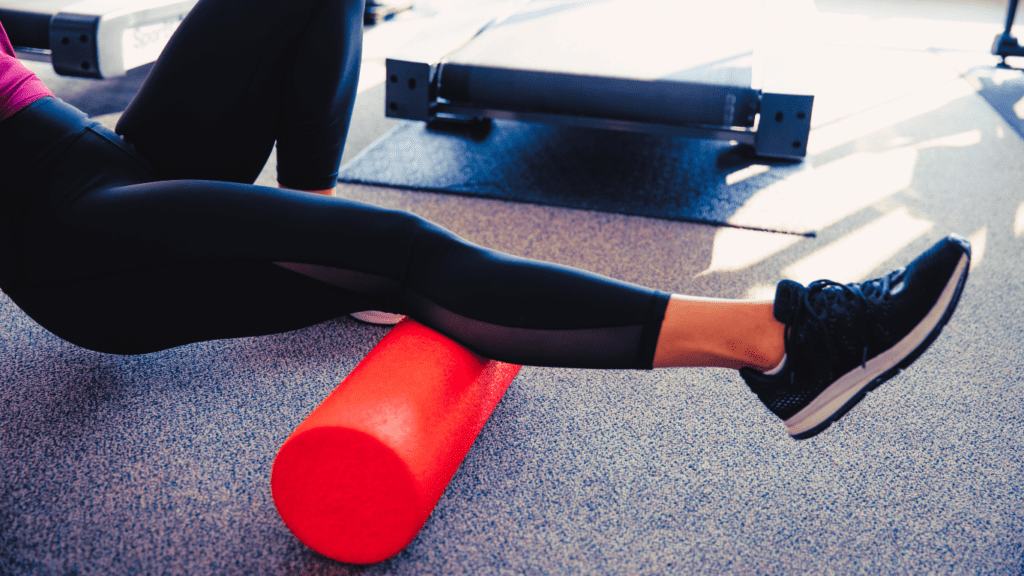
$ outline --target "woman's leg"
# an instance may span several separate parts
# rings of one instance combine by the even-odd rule
[[[361,53],[363,0],[201,0],[185,19],[150,72],[146,82],[120,120],[117,130],[151,161],[160,179],[196,179],[252,183],[262,170],[276,139],[279,183],[291,189],[322,190],[334,187],[356,91]]]
[[[116,136],[98,126],[86,129],[85,116],[54,100],[50,112],[35,112],[7,152],[14,155],[58,114],[66,115],[68,150],[26,177],[36,190],[9,231],[13,251],[5,262],[4,290],[29,314],[53,332],[79,345],[108,352],[139,353],[210,339],[268,334],[307,326],[354,311],[373,308],[408,313],[484,355],[517,363],[569,366],[650,368],[658,345],[659,365],[713,364],[718,360],[705,353],[717,327],[732,326],[739,333],[723,343],[734,346],[760,336],[757,328],[739,329],[762,308],[722,301],[718,316],[680,306],[687,300],[602,277],[562,267],[512,257],[476,247],[415,216],[353,202],[239,184],[207,181],[146,182],[152,177]]]
[[[146,352],[208,339],[268,334],[306,326],[357,310],[376,309],[406,314],[453,337],[482,355],[522,364],[633,368],[649,368],[669,295],[569,268],[513,257],[477,247],[414,215],[338,199],[232,183],[182,180],[118,186],[55,199],[39,194],[28,212],[20,246],[25,267],[11,295],[31,315],[56,334],[85,347],[117,353]],[[73,151],[82,165],[111,164],[101,156],[85,158],[95,145],[116,149],[109,140],[88,132]]]

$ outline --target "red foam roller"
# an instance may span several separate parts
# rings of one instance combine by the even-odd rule
[[[289,436],[276,456],[271,475],[272,497],[283,521],[299,540],[322,555],[344,562],[365,564],[381,561],[401,551],[419,532],[499,400],[522,367],[481,358],[446,337],[409,319],[395,326],[328,397]]]

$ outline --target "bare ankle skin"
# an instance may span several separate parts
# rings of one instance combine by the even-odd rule
[[[774,318],[772,311],[773,302],[726,300],[672,295],[659,336],[653,367],[720,367],[737,369],[749,367],[762,371],[771,370],[781,362],[785,352],[784,339],[785,326]]]

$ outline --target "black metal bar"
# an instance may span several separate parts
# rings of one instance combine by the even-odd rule
[[[705,84],[664,80],[641,81],[632,79],[488,67],[447,63],[441,65],[438,75],[438,97],[451,101],[531,113],[580,116],[639,122],[679,124],[689,123],[716,126],[753,126],[758,104],[758,92],[748,87]]]
[[[0,8],[0,20],[13,46],[45,50],[50,49],[49,32],[50,21],[53,15],[48,13],[39,13],[21,10]]]
[[[713,139],[736,142],[751,145],[755,144],[755,132],[748,128],[700,125],[687,123],[669,124],[620,120],[570,115],[506,110],[486,106],[451,103],[438,103],[434,109],[436,117],[443,118],[447,115],[463,118],[486,118],[550,124],[557,124],[578,127],[683,137]]]

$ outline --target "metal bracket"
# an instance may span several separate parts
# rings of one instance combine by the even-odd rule
[[[755,141],[755,153],[760,156],[799,159],[806,155],[813,102],[814,96],[764,93],[761,96],[761,103]]]
[[[449,54],[465,45],[483,30],[500,18],[502,13],[515,4],[516,0],[475,0],[464,10],[456,10],[449,14],[438,17],[438,22],[429,29],[422,32],[400,48],[386,60],[386,70],[387,76],[385,113],[387,117],[423,121],[431,121],[437,97],[437,76],[440,65]]]
[[[54,70],[63,75],[96,78],[106,78],[124,75],[126,71],[155,61],[182,20],[198,0],[146,0],[129,3],[123,1],[87,0],[67,6],[53,16],[49,26],[49,46]]]
[[[83,77],[104,78],[100,71],[97,36],[101,16],[94,16],[59,13],[52,19],[50,27],[50,40],[52,64],[58,74]]]
[[[413,62],[402,60],[386,59],[387,78],[386,93],[386,117],[423,121],[432,121],[432,108],[437,95],[434,83],[438,65],[421,62]]]

